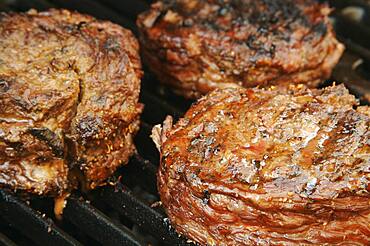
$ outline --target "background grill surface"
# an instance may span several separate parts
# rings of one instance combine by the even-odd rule
[[[56,220],[53,213],[53,200],[48,198],[33,198],[29,201],[25,202],[6,190],[0,190],[0,245],[106,245],[190,245],[191,243],[176,234],[158,203],[159,199],[156,188],[156,171],[158,163],[158,154],[153,143],[149,137],[152,125],[160,123],[169,113],[177,118],[181,116],[192,103],[173,94],[166,88],[160,85],[150,72],[144,66],[145,74],[142,85],[141,101],[146,105],[142,118],[141,129],[136,138],[136,145],[139,153],[132,157],[129,164],[117,171],[117,175],[110,180],[117,185],[100,188],[87,195],[82,195],[76,192],[69,198],[64,213],[62,221]],[[362,0],[346,0],[338,1],[332,0],[332,6],[337,8],[333,14],[333,19],[339,39],[346,44],[347,49],[341,61],[335,69],[331,80],[325,83],[329,84],[333,81],[344,82],[350,90],[358,96],[367,105],[370,98],[370,1]],[[45,10],[49,8],[67,8],[92,15],[97,18],[110,20],[132,30],[137,35],[135,21],[137,14],[148,8],[151,1],[139,0],[127,0],[121,1],[105,0],[0,0],[0,11],[26,11],[31,8],[39,10]]]

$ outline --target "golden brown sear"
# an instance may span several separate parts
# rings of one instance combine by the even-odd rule
[[[153,130],[153,138],[160,150],[161,161],[158,176],[158,187],[163,205],[173,225],[178,232],[203,245],[324,245],[328,244],[353,245],[370,245],[370,107],[354,107],[357,103],[355,97],[349,94],[343,85],[320,89],[308,89],[300,86],[283,91],[275,88],[265,89],[243,89],[233,88],[216,90],[201,99],[192,106],[182,119],[172,126],[172,118],[168,117],[162,127],[156,126]]]
[[[152,5],[150,9],[139,16],[137,22],[140,32],[140,40],[145,61],[162,82],[172,86],[177,93],[189,98],[197,98],[216,88],[235,87],[248,87],[272,85],[279,85],[289,83],[304,83],[312,87],[330,76],[332,69],[338,61],[345,47],[337,41],[328,17],[330,10],[326,4],[321,4],[313,0],[231,0],[227,1],[211,0],[173,0],[171,1],[159,1]]]
[[[100,184],[122,164],[127,162],[129,157],[134,152],[133,137],[139,126],[139,115],[143,107],[138,102],[142,72],[138,50],[138,44],[131,32],[110,22],[97,20],[90,16],[64,10],[53,9],[45,12],[30,11],[26,13],[2,13],[0,21],[0,185],[40,194],[60,194],[69,186],[68,175],[71,169],[80,170],[91,188]]]

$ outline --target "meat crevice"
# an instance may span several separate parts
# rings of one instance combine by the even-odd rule
[[[89,189],[104,184],[105,180],[121,165],[127,163],[128,159],[135,150],[133,138],[139,127],[139,118],[143,107],[138,101],[142,74],[137,41],[131,32],[110,22],[97,20],[93,17],[66,10],[53,9],[43,12],[31,10],[26,13],[5,13],[0,22],[0,79],[0,122],[0,185],[33,193],[48,195],[59,195],[75,185],[72,169],[79,171]]]

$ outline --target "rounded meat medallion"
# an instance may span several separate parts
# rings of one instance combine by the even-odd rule
[[[291,83],[305,83],[312,88],[323,80],[329,77],[345,47],[337,41],[328,17],[330,10],[326,4],[321,4],[314,0],[233,0],[227,1],[205,0],[174,0],[172,1],[160,1],[152,5],[151,9],[141,14],[138,18],[137,23],[139,27],[143,54],[149,67],[163,83],[170,85],[174,88],[175,92],[189,98],[196,98],[216,88],[235,87],[248,87],[272,85]]]
[[[158,187],[162,203],[173,225],[178,232],[203,245],[333,245],[370,245],[370,108],[366,106],[354,108],[357,102],[354,96],[350,95],[345,87],[341,85],[321,89],[308,89],[302,86],[291,86],[290,90],[273,88],[267,89],[244,89],[232,88],[215,90],[195,103],[184,116],[173,126],[171,116],[166,119],[162,126],[153,127],[152,137],[160,151],[161,160],[158,175]]]
[[[70,186],[69,178],[83,175],[90,188],[100,185],[123,163],[127,163],[129,156],[134,152],[133,137],[139,127],[139,116],[143,107],[138,101],[142,73],[140,59],[138,55],[138,43],[130,31],[110,22],[97,20],[90,16],[64,10],[53,9],[45,12],[30,11],[26,13],[1,13],[0,22],[0,186],[6,186],[16,190],[24,190],[32,193],[52,195],[59,195]]]

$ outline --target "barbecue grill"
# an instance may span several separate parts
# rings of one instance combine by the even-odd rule
[[[55,218],[53,210],[53,200],[49,198],[32,198],[27,202],[7,190],[0,190],[0,244],[7,245],[83,245],[193,245],[187,239],[179,236],[170,225],[160,205],[156,187],[156,172],[159,156],[149,136],[153,125],[159,123],[169,114],[179,118],[190,105],[191,101],[186,100],[173,94],[166,88],[160,85],[150,72],[144,66],[145,74],[142,84],[141,100],[145,105],[140,131],[136,137],[136,144],[138,151],[131,159],[129,164],[119,169],[114,177],[108,181],[109,185],[102,187],[87,194],[74,193],[68,199],[62,221]],[[336,8],[332,17],[338,37],[347,47],[346,51],[333,73],[332,79],[326,82],[329,84],[335,81],[343,82],[363,103],[368,104],[370,97],[370,1],[360,0],[348,0],[338,1],[332,0],[331,5]],[[109,20],[130,29],[137,35],[135,21],[137,14],[148,8],[151,1],[138,0],[134,1],[94,0],[65,1],[60,0],[0,0],[0,10],[5,11],[25,11],[31,8],[39,10],[45,10],[49,8],[64,8],[76,10],[103,19]]]

